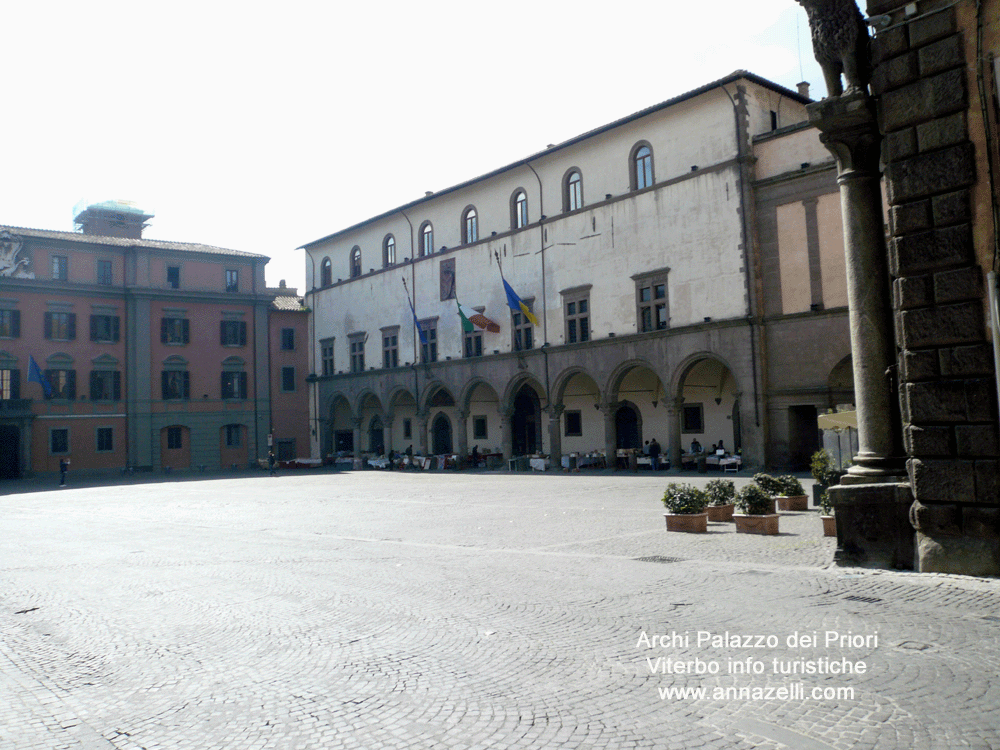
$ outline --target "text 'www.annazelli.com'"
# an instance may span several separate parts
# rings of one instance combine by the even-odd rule
[[[855,695],[853,687],[808,687],[799,681],[780,686],[710,687],[704,686],[696,687],[662,686],[658,687],[660,700],[679,700],[684,701],[708,699],[733,701],[804,700],[853,700]]]

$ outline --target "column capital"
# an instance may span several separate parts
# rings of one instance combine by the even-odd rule
[[[881,137],[876,116],[874,100],[866,93],[856,92],[823,100],[807,106],[810,123],[821,131],[820,140],[837,160],[839,180],[845,180],[857,176],[879,175]]]
[[[558,419],[565,410],[565,404],[561,403],[551,403],[542,410],[548,414],[551,419]]]

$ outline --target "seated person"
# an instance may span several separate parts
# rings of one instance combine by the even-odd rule
[[[694,439],[691,444],[690,452],[694,454],[701,453],[702,451],[702,447],[698,440]]]
[[[726,452],[723,441],[721,439],[717,445],[716,454],[720,456],[725,456]]]

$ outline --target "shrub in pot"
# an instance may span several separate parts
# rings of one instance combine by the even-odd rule
[[[735,500],[736,505],[741,511],[743,515],[734,515],[737,533],[744,533],[774,535],[778,534],[778,526],[779,516],[774,513],[774,500],[757,484],[747,484],[736,493]]]
[[[707,508],[708,520],[714,522],[722,522],[732,520],[734,508],[735,486],[732,480],[722,479],[713,479],[706,484],[705,490],[709,503]]]
[[[704,491],[694,485],[679,483],[671,483],[667,488],[661,501],[669,512],[665,514],[667,529],[671,531],[703,532],[707,531],[707,514],[704,510],[708,502],[708,497]]]
[[[783,491],[783,483],[777,478],[765,473],[759,473],[754,475],[753,480],[756,485],[768,495],[772,497],[781,495]]]
[[[795,477],[791,475],[784,475],[776,478],[780,491],[776,497],[778,509],[784,511],[804,511],[808,510],[808,498],[799,480]]]
[[[824,536],[836,536],[836,521],[834,515],[834,510],[829,496],[828,489],[824,489],[820,499]]]

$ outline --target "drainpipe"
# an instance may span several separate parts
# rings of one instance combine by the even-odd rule
[[[256,311],[257,303],[256,296],[257,292],[256,285],[256,269],[257,261],[251,261],[252,277],[252,292],[254,299],[252,304],[253,318],[253,342],[252,349],[254,366],[253,370],[254,378],[254,460],[259,459],[259,431],[258,427],[259,413],[259,384],[257,375],[258,371],[257,358],[257,348]]]
[[[317,343],[315,318],[316,312],[315,299],[315,258],[307,248],[301,248],[305,250],[312,267],[311,281],[313,285],[303,294],[303,301],[311,300],[306,306],[309,308],[308,318],[309,328],[309,357],[310,371],[313,376],[317,376],[315,350]],[[314,379],[310,384],[312,405],[310,440],[312,447],[312,436],[316,436],[317,455],[312,458],[322,458],[321,435],[319,430],[318,407],[318,380]]]

